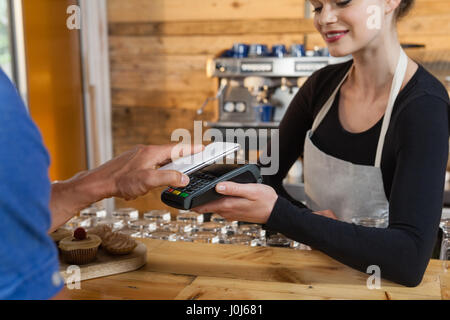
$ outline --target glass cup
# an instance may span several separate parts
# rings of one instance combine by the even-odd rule
[[[238,227],[238,233],[252,236],[252,237],[261,239],[265,238],[266,232],[266,230],[262,229],[261,225],[255,224],[243,224]]]
[[[274,45],[272,48],[272,56],[275,57],[281,58],[285,56],[286,56],[287,52],[286,47],[287,46],[279,44],[281,45]]]
[[[227,220],[218,214],[212,214],[210,221],[213,222],[220,223],[224,223],[224,225],[227,221]]]
[[[215,244],[220,242],[220,238],[217,234],[210,232],[201,231],[193,234],[192,235],[192,242],[197,243],[210,243]]]
[[[191,211],[187,212],[178,214],[177,218],[176,218],[178,222],[189,224],[190,224],[194,227],[203,224],[204,220],[204,215]]]
[[[107,214],[106,210],[102,208],[92,207],[88,207],[90,208],[86,208],[80,211],[80,217],[103,218],[106,218]]]
[[[449,262],[450,258],[450,219],[444,219],[442,220],[441,221],[440,226],[443,232],[443,234],[440,253],[440,260],[443,260],[443,267],[445,271],[448,271],[450,264]]]
[[[151,210],[151,211],[144,213],[143,216],[144,219],[156,223],[158,227],[162,225],[171,221],[171,215],[169,211],[165,210]]]
[[[92,227],[92,218],[88,217],[81,217],[75,216],[67,222],[63,227],[72,231],[80,227],[84,228],[88,228]]]
[[[211,222],[206,222],[199,226],[199,231],[209,232],[219,234],[225,234],[227,233],[227,229],[225,225],[221,223]]]
[[[306,55],[306,53],[304,45],[300,44],[294,44],[292,45],[291,46],[291,56],[296,57],[305,57]]]
[[[150,232],[156,231],[157,227],[157,226],[156,222],[151,221],[147,220],[131,220],[133,221],[128,221],[128,228],[131,229],[143,232],[145,231]]]
[[[288,238],[281,234],[270,235],[266,240],[266,245],[272,247],[277,247],[290,248],[292,240],[288,239]]]
[[[229,236],[227,240],[228,245],[229,244],[240,245],[254,246],[258,246],[259,243],[257,239],[249,235],[243,234],[234,234],[236,235]]]
[[[251,57],[256,57],[267,56],[269,55],[269,51],[267,45],[259,44],[254,44],[250,45],[248,56]]]
[[[192,225],[184,223],[181,223],[177,221],[173,221],[160,225],[159,230],[162,231],[168,231],[179,234],[190,234],[192,231]]]
[[[139,212],[137,209],[133,208],[120,208],[113,211],[112,216],[113,218],[129,220],[138,220],[139,218]]]
[[[352,223],[363,226],[368,227],[385,228],[388,226],[388,222],[386,218],[368,217],[356,217],[352,218]]]
[[[154,232],[150,232],[144,233],[144,237],[147,238],[161,240],[169,241],[173,242],[177,241],[177,234],[169,231],[156,231]]]

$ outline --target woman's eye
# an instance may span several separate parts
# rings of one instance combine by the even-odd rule
[[[315,13],[320,12],[322,8],[320,7],[316,8],[314,8],[313,12]]]
[[[350,3],[352,0],[348,0],[344,1],[335,3],[339,6],[344,6]]]

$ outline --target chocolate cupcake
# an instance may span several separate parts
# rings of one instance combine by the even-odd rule
[[[98,248],[102,242],[100,237],[96,235],[92,234],[87,235],[85,230],[83,228],[79,228],[74,231],[74,236],[67,237],[63,239],[59,242],[59,247],[61,251],[62,256],[65,262],[72,264],[80,265],[89,263],[95,260],[97,254]]]
[[[113,232],[110,227],[106,226],[99,226],[89,230],[88,234],[91,235],[91,234],[96,235],[100,237],[102,241],[101,245],[104,250],[111,254],[116,255],[125,255],[130,253],[134,250],[137,245],[136,241],[129,236],[125,234],[118,232]]]

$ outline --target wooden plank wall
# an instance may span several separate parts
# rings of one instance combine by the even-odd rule
[[[206,97],[215,95],[218,82],[205,76],[206,60],[237,42],[250,43],[282,44],[303,43],[306,35],[308,49],[326,45],[313,26],[312,19],[305,19],[304,0],[123,0],[108,0],[108,8],[113,116],[114,154],[119,154],[136,144],[160,144],[170,142],[170,133],[177,128],[193,129],[193,120],[211,120],[217,117],[217,106],[213,103],[207,107],[202,117],[196,116],[196,109],[201,106]],[[399,23],[399,35],[402,42],[425,43],[429,49],[437,50],[450,49],[450,0],[417,0],[415,8],[409,16]],[[117,200],[117,206],[133,206],[143,210],[166,208],[159,200],[160,190],[155,190],[146,197],[127,203]]]

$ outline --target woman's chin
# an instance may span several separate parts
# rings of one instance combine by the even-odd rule
[[[346,50],[339,48],[333,48],[333,46],[328,46],[328,50],[331,56],[338,58],[339,57],[344,57],[350,54],[352,53],[348,50]]]

